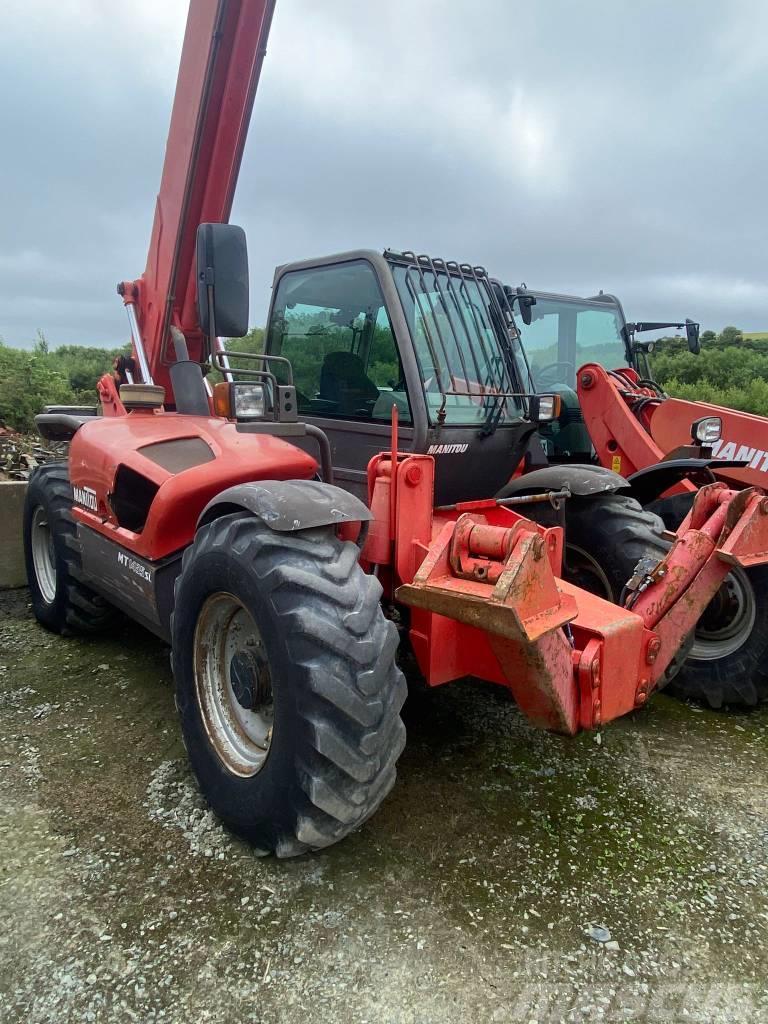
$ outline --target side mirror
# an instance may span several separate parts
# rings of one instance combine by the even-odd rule
[[[242,228],[235,225],[215,223],[203,223],[198,226],[196,238],[197,287],[197,303],[200,326],[205,336],[241,337],[248,332],[249,298],[249,284],[246,236]]]
[[[522,285],[513,290],[510,286],[504,286],[504,291],[511,308],[514,309],[515,302],[517,302],[521,318],[526,327],[530,325],[532,321],[532,310],[537,301],[535,296],[527,291],[526,287]]]
[[[700,339],[699,335],[700,329],[700,325],[689,319],[685,320],[685,328],[688,347],[690,352],[696,355],[700,353]]]

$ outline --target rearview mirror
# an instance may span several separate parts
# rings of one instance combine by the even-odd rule
[[[504,286],[505,294],[510,304],[510,308],[514,309],[515,302],[517,302],[522,321],[527,326],[531,325],[533,307],[537,301],[535,296],[527,291],[526,286],[519,286],[514,290],[509,286]]]
[[[198,226],[196,238],[197,285],[197,303],[200,326],[206,336],[241,337],[248,332],[249,296],[248,266],[246,236],[242,228],[235,225],[215,223],[203,223]]]
[[[699,335],[700,325],[691,320],[686,317],[685,325],[686,335],[688,347],[690,352],[696,355],[700,353],[700,340]]]

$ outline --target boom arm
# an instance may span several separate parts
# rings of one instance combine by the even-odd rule
[[[141,279],[117,285],[129,314],[134,352],[144,379],[164,386],[169,400],[173,397],[167,367],[174,354],[167,352],[171,325],[179,326],[186,337],[191,360],[204,361],[207,355],[196,308],[195,233],[200,222],[228,222],[272,16],[276,0],[190,0],[188,16],[161,180],[146,267]]]

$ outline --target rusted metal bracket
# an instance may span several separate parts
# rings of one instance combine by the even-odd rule
[[[480,628],[489,633],[529,643],[573,620],[578,613],[576,602],[570,595],[560,593],[546,554],[543,539],[533,524],[516,524],[510,528],[490,526],[484,516],[465,514],[455,523],[447,523],[434,543],[411,583],[399,587],[395,596],[404,603],[431,611]]]

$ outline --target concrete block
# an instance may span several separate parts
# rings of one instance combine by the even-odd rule
[[[26,586],[26,578],[23,553],[23,512],[26,483],[17,481],[0,481],[0,590]]]

